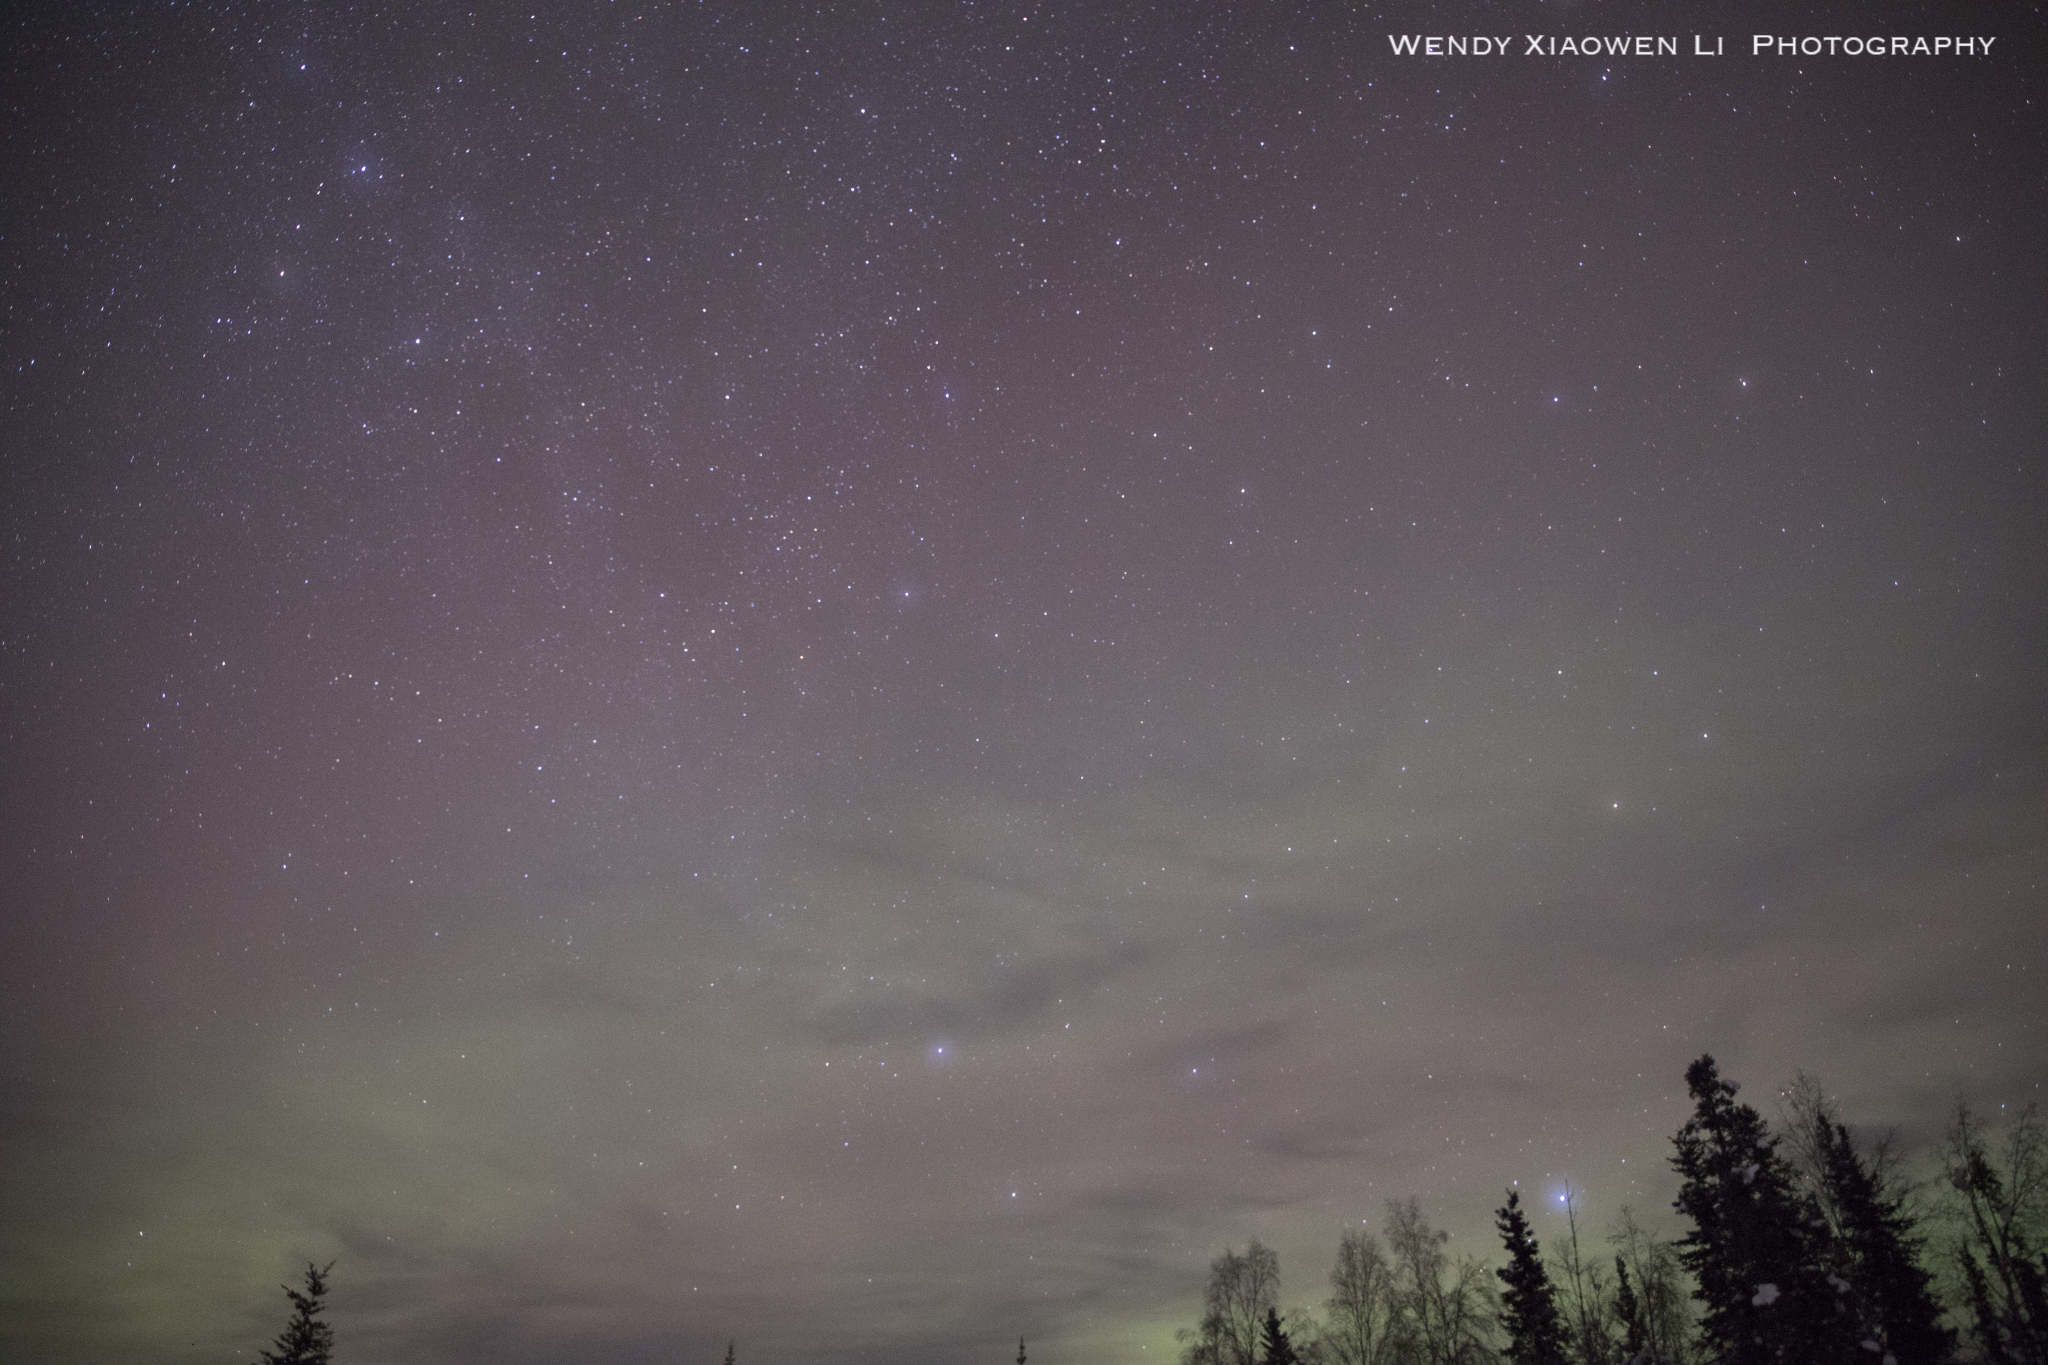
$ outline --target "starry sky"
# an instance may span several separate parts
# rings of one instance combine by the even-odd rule
[[[4,601],[0,645],[0,1355],[55,1363],[249,1360],[284,1324],[280,1279],[330,1259],[343,1360],[710,1362],[1000,1361],[1170,1362],[1213,1255],[1258,1236],[1280,1252],[1285,1303],[1318,1303],[1339,1234],[1413,1194],[1460,1251],[1487,1253],[1502,1188],[1578,1193],[1594,1230],[1627,1203],[1667,1230],[1685,1063],[1705,1051],[1762,1095],[1805,1068],[1855,1121],[1927,1145],[1959,1095],[1989,1108],[2038,1095],[2044,1067],[2044,521],[2043,24],[2035,8],[1836,5],[564,5],[560,6],[37,5],[7,21],[4,150]],[[1995,37],[1988,56],[1753,53],[1762,32]],[[1523,35],[1669,34],[1682,56],[1523,55]],[[1515,34],[1507,56],[1398,56],[1389,34]]]

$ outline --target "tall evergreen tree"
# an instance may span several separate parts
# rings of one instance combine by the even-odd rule
[[[1556,1305],[1555,1295],[1525,1215],[1519,1207],[1519,1193],[1509,1189],[1506,1205],[1496,1211],[1498,1228],[1510,1259],[1507,1267],[1494,1272],[1505,1285],[1499,1322],[1509,1338],[1505,1355],[1512,1365],[1566,1365],[1565,1328]]]
[[[1705,1307],[1701,1330],[1712,1357],[1722,1365],[1817,1365],[1869,1359],[1859,1348],[1850,1316],[1841,1309],[1820,1265],[1826,1242],[1814,1225],[1826,1226],[1814,1204],[1797,1193],[1791,1172],[1756,1109],[1736,1102],[1737,1085],[1721,1080],[1712,1056],[1701,1056],[1685,1074],[1697,1110],[1676,1136],[1673,1164],[1683,1179],[1676,1206],[1694,1225],[1679,1245],[1681,1259],[1696,1281],[1695,1295]]]
[[[1285,1329],[1282,1324],[1276,1308],[1269,1305],[1261,1336],[1263,1365],[1299,1365],[1299,1358]]]
[[[1867,1156],[1858,1149],[1818,1080],[1801,1072],[1781,1100],[1787,1143],[1822,1219],[1823,1265],[1839,1303],[1854,1320],[1858,1345],[1867,1353],[1897,1365],[1938,1365],[1952,1355],[1955,1336],[1940,1325],[1942,1310],[1918,1258],[1921,1247],[1887,1141],[1880,1138]]]
[[[1953,1354],[1954,1336],[1940,1324],[1942,1309],[1934,1297],[1929,1274],[1918,1262],[1919,1245],[1901,1198],[1885,1194],[1854,1146],[1845,1125],[1833,1121],[1822,1139],[1822,1177],[1839,1220],[1830,1285],[1851,1305],[1859,1326],[1859,1345],[1895,1365],[1940,1365]]]
[[[327,1291],[326,1278],[332,1267],[332,1261],[324,1269],[308,1263],[303,1292],[281,1285],[295,1309],[285,1331],[274,1340],[275,1351],[260,1352],[266,1365],[330,1365],[334,1336],[332,1326],[320,1320]]]

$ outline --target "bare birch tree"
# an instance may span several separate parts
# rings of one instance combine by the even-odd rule
[[[1374,1234],[1351,1230],[1340,1239],[1337,1261],[1329,1276],[1333,1296],[1325,1302],[1326,1318],[1319,1339],[1329,1365],[1398,1365],[1412,1356],[1413,1334],[1408,1323],[1395,1270]]]
[[[2031,1105],[2007,1120],[2003,1143],[1995,1143],[1982,1121],[1967,1105],[1959,1105],[1948,1136],[1944,1159],[1955,1194],[1953,1216],[1963,1230],[1953,1252],[1962,1276],[1970,1330],[1986,1360],[2048,1365],[2048,1227],[2048,1138]]]
[[[1203,1317],[1197,1330],[1183,1329],[1176,1337],[1183,1343],[1182,1365],[1257,1365],[1260,1336],[1268,1311],[1278,1308],[1278,1267],[1276,1254],[1254,1238],[1241,1256],[1228,1249],[1211,1264],[1209,1281],[1205,1289]]]
[[[1607,1240],[1631,1278],[1637,1302],[1637,1323],[1642,1342],[1635,1360],[1641,1365],[1690,1365],[1693,1356],[1690,1348],[1693,1330],[1690,1308],[1690,1292],[1674,1247],[1641,1226],[1631,1206],[1621,1207]]]
[[[1415,1199],[1389,1202],[1388,1244],[1404,1309],[1414,1334],[1415,1358],[1424,1365],[1489,1365],[1498,1358],[1491,1346],[1498,1298],[1489,1269],[1470,1255],[1453,1262],[1445,1249],[1449,1234],[1430,1228]]]
[[[1604,1274],[1597,1260],[1589,1262],[1582,1253],[1576,1223],[1576,1198],[1568,1185],[1564,1200],[1568,1221],[1568,1235],[1556,1253],[1560,1306],[1575,1353],[1583,1365],[1613,1365],[1617,1354],[1610,1326],[1610,1308]]]

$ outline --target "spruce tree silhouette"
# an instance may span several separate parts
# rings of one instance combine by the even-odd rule
[[[1497,1226],[1511,1261],[1508,1267],[1494,1272],[1506,1287],[1502,1297],[1501,1325],[1508,1335],[1507,1359],[1514,1365],[1566,1365],[1565,1329],[1555,1302],[1554,1291],[1538,1253],[1538,1247],[1520,1205],[1518,1192],[1509,1190],[1506,1205],[1496,1211]]]
[[[1919,1242],[1903,1197],[1885,1191],[1855,1148],[1845,1126],[1836,1121],[1823,1129],[1823,1174],[1831,1203],[1842,1221],[1833,1254],[1838,1268],[1830,1283],[1858,1319],[1861,1348],[1902,1365],[1939,1365],[1953,1354],[1955,1335],[1941,1324],[1942,1308],[1934,1293],[1931,1277],[1918,1261]]]
[[[1299,1357],[1287,1333],[1282,1325],[1276,1308],[1269,1305],[1262,1331],[1263,1365],[1299,1365]]]
[[[1697,1283],[1696,1297],[1705,1307],[1700,1329],[1708,1354],[1723,1365],[1782,1365],[1859,1359],[1860,1349],[1850,1316],[1837,1306],[1837,1290],[1825,1279],[1826,1225],[1817,1207],[1794,1187],[1792,1170],[1777,1152],[1777,1141],[1754,1108],[1736,1102],[1737,1085],[1720,1077],[1713,1057],[1702,1055],[1685,1073],[1696,1114],[1676,1134],[1673,1164],[1682,1180],[1675,1207],[1694,1224],[1680,1244],[1680,1258]]]
[[[320,1269],[309,1262],[306,1269],[304,1293],[281,1285],[295,1309],[286,1329],[275,1340],[275,1351],[260,1352],[265,1365],[330,1365],[334,1336],[332,1327],[319,1319],[325,1308],[323,1300],[327,1290],[326,1278],[334,1262]]]

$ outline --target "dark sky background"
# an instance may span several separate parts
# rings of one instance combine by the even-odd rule
[[[968,1362],[1169,1362],[1214,1254],[1256,1235],[1280,1251],[1286,1303],[1318,1303],[1339,1234],[1411,1194],[1461,1251],[1487,1253],[1501,1189],[1579,1190],[1593,1236],[1626,1203],[1667,1229],[1684,1064],[1706,1050],[1762,1097],[1804,1067],[1855,1120],[1927,1148],[1953,1101],[2021,1105],[2048,1073],[2044,947],[2044,30],[2035,7],[1814,6],[668,6],[624,1],[512,11],[423,6],[27,6],[8,21],[4,62],[4,917],[0,917],[0,1356],[45,1363],[249,1360],[284,1324],[280,1279],[334,1258],[333,1316],[347,1362],[670,1360]],[[1398,58],[1388,33],[1703,34],[1714,57]],[[1989,57],[1752,56],[1761,32],[1995,36]]]

